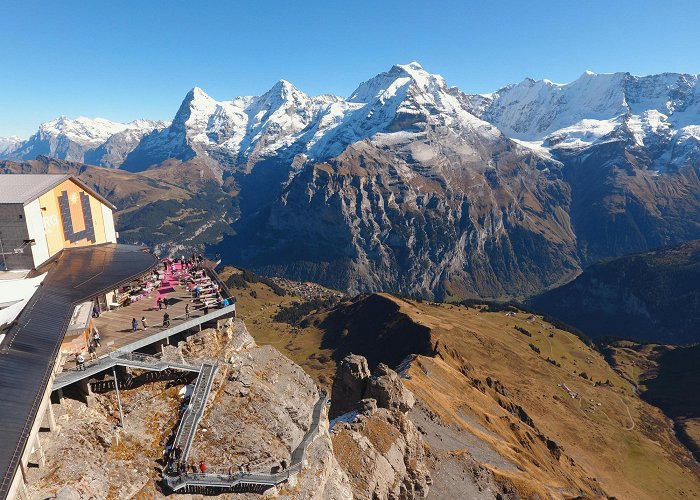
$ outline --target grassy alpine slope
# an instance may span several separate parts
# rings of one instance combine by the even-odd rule
[[[277,295],[264,283],[252,283],[238,293],[240,310],[257,342],[275,345],[324,385],[328,385],[336,361],[349,352],[366,355],[371,364],[391,360],[407,346],[430,346],[402,367],[407,378],[405,382],[436,422],[462,437],[457,441],[443,435],[446,451],[434,450],[452,458],[474,460],[496,480],[524,497],[536,494],[543,498],[606,498],[694,498],[700,490],[700,468],[672,432],[672,423],[661,412],[638,397],[629,382],[614,371],[601,354],[573,334],[560,329],[529,313],[483,312],[481,308],[405,300],[384,294],[368,294],[345,300],[333,307],[313,311],[295,326],[273,320],[278,312],[303,298]],[[431,473],[437,482],[442,481],[439,467]]]

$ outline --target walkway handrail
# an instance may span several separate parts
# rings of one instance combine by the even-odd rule
[[[216,374],[218,370],[218,365],[211,362],[204,362],[201,366],[199,375],[191,396],[188,406],[183,414],[172,445],[174,447],[180,447],[182,454],[180,458],[183,462],[187,460],[198,425],[203,416],[209,394]]]
[[[90,363],[86,363],[83,370],[78,370],[74,369],[62,372],[57,375],[54,381],[53,390],[59,389],[83,379],[91,376],[115,366],[125,366],[153,371],[162,371],[168,369],[174,369],[195,372],[199,372],[201,368],[200,365],[188,363],[188,360],[182,361],[176,361],[164,360],[159,357],[138,353],[114,351]],[[196,360],[201,364],[203,360]]]
[[[323,392],[315,405],[312,414],[312,421],[308,431],[292,454],[291,463],[286,470],[275,473],[263,473],[237,472],[233,474],[191,473],[185,473],[177,475],[165,475],[164,479],[169,488],[174,491],[178,491],[188,486],[204,486],[224,488],[232,488],[240,484],[247,484],[263,486],[275,486],[288,481],[291,476],[300,472],[303,466],[303,458],[307,447],[313,440],[318,432],[323,409],[327,402],[327,395]]]

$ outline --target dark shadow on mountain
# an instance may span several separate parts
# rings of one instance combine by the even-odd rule
[[[333,357],[336,362],[340,362],[345,356],[351,353],[364,355],[367,359],[371,371],[380,363],[384,363],[392,367],[399,365],[408,355],[415,354],[429,356],[433,354],[430,329],[413,321],[410,317],[400,311],[399,306],[389,298],[376,294],[363,294],[334,308],[318,326],[325,331],[321,348],[334,350]]]
[[[624,257],[591,266],[572,282],[530,299],[526,304],[538,311],[548,313],[582,330],[592,337],[624,338],[675,344],[696,342],[700,340],[700,246],[700,239],[674,246]]]

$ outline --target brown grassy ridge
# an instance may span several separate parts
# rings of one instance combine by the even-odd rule
[[[692,498],[700,489],[699,470],[673,435],[668,422],[659,410],[645,403],[634,394],[628,383],[614,372],[600,353],[587,346],[572,334],[555,328],[537,316],[522,312],[511,316],[450,305],[421,303],[384,296],[400,305],[401,311],[430,328],[433,339],[438,342],[438,355],[434,358],[421,356],[411,365],[407,385],[443,419],[477,435],[522,470],[512,480],[531,479],[542,485],[554,496],[574,494],[578,489],[594,497],[597,488],[619,498]],[[519,405],[534,424],[534,428],[500,405],[498,401]],[[555,442],[562,450],[562,456],[556,460],[537,433]],[[507,395],[500,394],[488,385],[487,379],[499,382]],[[581,395],[572,399],[559,384],[564,384]],[[532,333],[530,338],[516,330],[516,325]],[[539,355],[529,347],[530,342],[541,349]],[[555,359],[561,366],[552,365],[546,358]],[[595,385],[609,380],[611,385]]]
[[[405,319],[429,330],[431,346],[437,343],[437,355],[419,355],[411,364],[407,386],[442,419],[474,435],[516,466],[518,470],[503,470],[487,464],[497,478],[516,487],[522,494],[553,498],[582,496],[595,498],[608,495],[620,498],[695,498],[700,490],[699,469],[672,434],[670,423],[659,410],[643,402],[634,393],[629,383],[614,371],[599,352],[583,343],[579,338],[544,321],[542,317],[520,312],[513,314],[482,312],[480,308],[404,300],[385,294],[374,294],[347,301],[333,309],[312,312],[298,328],[272,320],[277,311],[300,298],[275,295],[267,285],[256,283],[237,291],[238,312],[259,344],[271,344],[303,367],[314,379],[328,385],[344,346],[327,342],[329,338],[343,339],[366,335],[362,341],[353,341],[354,352],[363,354],[380,330],[400,344]],[[391,315],[382,314],[375,303],[374,330],[368,331],[353,323],[347,311],[363,314],[363,299],[384,302]],[[562,455],[557,459],[547,446],[548,439],[556,444]],[[320,353],[334,358],[324,365],[316,361]],[[573,400],[560,384],[564,385],[581,396]],[[534,428],[518,415],[518,408],[532,421]],[[529,332],[531,337],[516,330],[516,326]],[[339,316],[348,321],[328,321]],[[529,344],[540,349],[537,354]]]

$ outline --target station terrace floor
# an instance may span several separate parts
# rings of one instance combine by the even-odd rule
[[[202,303],[196,303],[193,299],[192,294],[186,285],[179,284],[178,274],[180,267],[175,264],[175,273],[170,269],[164,273],[160,287],[141,299],[128,305],[124,306],[101,313],[99,317],[93,319],[93,324],[100,334],[100,345],[97,349],[96,356],[100,357],[160,331],[164,331],[186,321],[185,307],[189,303],[189,319],[195,319],[204,315],[204,307]],[[64,364],[64,370],[76,368],[73,359],[69,357]],[[159,309],[157,302],[160,297],[167,299],[167,308]],[[163,326],[163,317],[165,313],[169,313],[170,327]],[[138,328],[135,333],[132,328],[132,321],[135,317],[138,323]],[[209,311],[214,311],[217,306],[210,306]],[[146,329],[141,320],[146,317]]]

